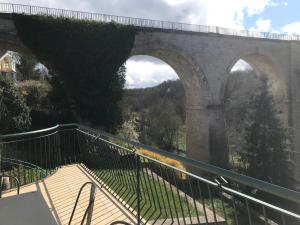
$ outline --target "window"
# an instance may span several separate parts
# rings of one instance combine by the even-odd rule
[[[4,63],[4,69],[9,69],[9,63]]]

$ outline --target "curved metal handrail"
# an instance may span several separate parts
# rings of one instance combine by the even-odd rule
[[[114,222],[109,225],[113,225],[122,224],[125,225],[132,225],[124,221],[114,221]]]
[[[0,198],[2,198],[2,191],[3,191],[2,187],[3,183],[3,179],[2,178],[5,177],[9,178],[14,179],[17,185],[17,195],[19,195],[20,191],[20,183],[18,178],[14,176],[6,175],[0,175],[0,179],[1,179],[0,184]]]
[[[77,124],[59,124],[52,127],[44,129],[37,130],[35,131],[23,132],[19,133],[9,134],[1,135],[0,133],[0,141],[3,140],[10,138],[14,138],[18,137],[18,138],[31,136],[38,135],[46,133],[53,131],[57,131],[61,129],[70,128],[74,128],[78,126]]]
[[[22,165],[26,167],[27,168],[33,169],[37,169],[42,172],[45,177],[47,174],[46,170],[34,164],[24,161],[16,159],[9,158],[3,157],[2,158],[1,162],[4,162],[9,163],[13,165]]]
[[[73,209],[68,225],[71,225],[72,220],[79,201],[80,196],[83,190],[87,185],[91,185],[91,189],[89,202],[88,207],[87,207],[82,220],[81,223],[81,225],[83,225],[84,222],[86,217],[88,216],[88,220],[87,225],[89,225],[91,221],[92,212],[93,208],[94,200],[95,202],[95,197],[96,185],[92,182],[87,182],[83,184],[80,189],[77,196]]]
[[[24,161],[10,158],[2,157],[1,160],[1,166],[5,165],[12,166],[17,169],[13,170],[15,171],[10,170],[6,171],[2,171],[0,172],[4,174],[0,174],[0,177],[10,177],[14,179],[15,179],[17,185],[15,185],[19,191],[20,187],[20,186],[39,180],[45,178],[48,174],[46,170],[34,164]],[[21,170],[19,166],[23,166]]]

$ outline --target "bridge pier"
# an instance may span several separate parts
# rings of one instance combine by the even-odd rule
[[[198,160],[209,163],[211,159],[210,149],[209,144],[209,131],[208,133],[209,127],[209,112],[205,106],[186,106],[186,114],[187,132],[186,136],[187,144],[186,148],[187,150],[187,157],[192,158],[190,159]]]
[[[227,145],[227,141],[225,133],[225,127],[224,106],[220,104],[211,104],[207,106],[186,106],[187,122],[187,157],[195,160],[199,160],[203,162],[210,163],[220,166],[224,168],[228,168],[228,158],[229,158]]]
[[[296,189],[300,191],[300,57],[299,59],[300,51],[300,43],[291,43],[290,50],[290,56],[291,62],[290,66],[289,89],[289,124],[292,129],[293,143],[293,148],[294,154],[291,155],[294,156],[290,159],[294,162],[295,169],[294,174],[296,182],[297,181],[296,185]]]
[[[225,118],[224,105],[222,104],[210,104],[209,106],[208,104],[209,118],[210,123],[209,126],[209,140],[211,159],[211,163],[215,165],[220,166],[224,168],[228,168],[228,164],[229,154],[227,144],[226,132],[225,127]]]

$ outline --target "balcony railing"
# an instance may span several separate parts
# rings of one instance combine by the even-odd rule
[[[246,37],[258,38],[265,39],[288,40],[300,41],[300,37],[299,35],[283,33],[278,33],[260,32],[248,30],[242,30],[226,28],[215,26],[209,26],[192,24],[180,23],[175,22],[154,20],[120,16],[103,14],[86,12],[52,8],[28,5],[15,4],[5,3],[0,3],[0,13],[12,13],[30,15],[38,15],[69,18],[73,19],[88,20],[107,23],[109,22],[113,22],[124,25],[130,25],[142,28],[149,28],[166,30],[177,31],[181,31],[203,33],[212,33],[224,35]]]
[[[19,134],[0,136],[0,149],[2,158],[13,158],[33,164],[42,169],[48,174],[54,173],[58,166],[75,163],[82,163],[94,178],[136,217],[138,224],[254,224],[300,224],[300,193],[295,191],[271,184],[208,164],[190,159],[114,136],[110,134],[75,124],[69,125],[60,125],[49,129]],[[155,154],[160,156],[160,160]]]

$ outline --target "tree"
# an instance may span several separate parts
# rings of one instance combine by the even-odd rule
[[[49,80],[52,90],[49,94],[49,100],[51,104],[52,108],[51,112],[52,118],[54,124],[58,124],[69,123],[78,122],[77,116],[75,111],[74,108],[74,104],[70,99],[65,88],[64,82],[61,80],[59,76],[51,76],[53,77]]]
[[[53,102],[51,97],[55,94],[59,95],[61,93],[54,93],[54,92],[49,82],[45,80],[26,80],[24,81],[20,81],[15,84],[18,90],[24,98],[28,107],[30,108],[30,115],[32,120],[32,124],[31,129],[44,129],[42,128],[53,126],[60,123],[67,123],[74,122],[74,120],[68,120],[60,113],[62,109],[55,106],[59,103],[57,101]],[[60,95],[57,99],[58,101],[62,101],[64,95]],[[60,107],[66,107],[69,105],[67,104]]]
[[[26,104],[24,99],[18,92],[14,86],[12,82],[6,79],[0,78],[0,133],[4,134],[7,133],[11,133],[23,131],[29,129],[30,125],[31,125],[30,110]]]
[[[40,74],[38,70],[36,69],[37,61],[33,58],[29,56],[25,55],[19,55],[19,63],[17,66],[17,76],[18,80],[36,80],[40,79]]]
[[[241,157],[247,167],[246,168],[246,174],[259,179],[282,186],[291,187],[293,182],[292,178],[291,165],[288,161],[286,152],[285,151],[289,149],[289,138],[286,129],[284,129],[280,119],[279,118],[279,113],[276,107],[274,97],[269,93],[268,86],[268,81],[266,77],[263,77],[261,86],[258,94],[253,99],[253,112],[251,116],[251,122],[246,130],[246,141],[245,152],[241,153]]]
[[[175,106],[171,103],[167,101],[162,101],[152,108],[151,108],[148,115],[148,128],[147,132],[151,141],[160,148],[171,151],[177,148],[175,146],[178,131],[179,127],[182,123],[180,116],[176,113]]]
[[[124,81],[122,64],[129,58],[134,42],[136,28],[129,26],[125,26],[112,23],[101,23],[93,21],[74,20],[63,18],[56,18],[40,16],[14,15],[13,17],[19,36],[22,41],[33,53],[39,57],[39,61],[49,69],[54,76],[58,76],[64,90],[72,107],[72,111],[76,112],[76,117],[92,126],[102,127],[110,131],[116,130],[122,121],[122,115],[119,102],[122,96]]]
[[[32,109],[30,110],[40,111],[45,110],[45,109],[50,107],[50,103],[49,94],[52,91],[49,83],[45,81],[29,80],[24,80],[26,81],[17,82],[17,88],[21,94],[22,94],[26,101],[26,104]]]
[[[234,72],[229,76],[225,90],[225,101],[226,133],[228,140],[228,146],[230,154],[236,156],[236,153],[243,151],[245,144],[245,128],[248,127],[251,120],[249,117],[252,111],[252,103],[251,98],[256,95],[261,84],[261,80],[257,76],[254,71],[238,71]]]
[[[124,97],[122,101],[123,113],[125,121],[132,122],[138,134],[138,140],[142,143],[156,146],[168,150],[179,150],[179,141],[183,135],[185,138],[185,133],[180,132],[185,122],[185,95],[182,83],[179,79],[174,81],[166,81],[154,87],[135,89],[129,89],[125,90]]]

